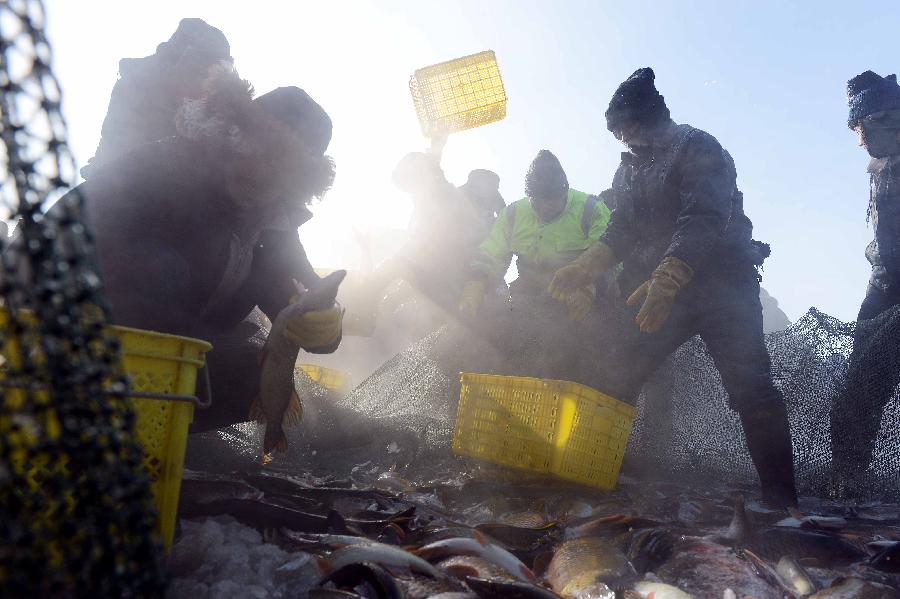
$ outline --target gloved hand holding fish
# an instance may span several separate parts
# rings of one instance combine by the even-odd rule
[[[294,373],[297,356],[301,348],[310,349],[330,345],[338,341],[340,337],[342,310],[335,302],[339,286],[346,275],[346,271],[339,270],[327,276],[313,290],[304,290],[297,282],[298,294],[295,301],[287,306],[276,316],[261,354],[261,372],[258,397],[251,408],[250,417],[265,423],[265,432],[263,444],[263,464],[269,460],[268,456],[274,449],[284,453],[287,449],[287,441],[283,428],[285,423],[298,423],[302,415],[302,406],[294,385]]]

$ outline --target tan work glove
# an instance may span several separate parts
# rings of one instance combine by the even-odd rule
[[[459,300],[458,309],[460,313],[465,316],[474,317],[477,313],[483,300],[485,289],[485,283],[480,280],[470,280],[465,283]]]
[[[562,267],[556,271],[548,289],[551,296],[558,301],[566,302],[568,297],[581,289],[594,284],[605,273],[613,268],[618,262],[611,248],[602,242],[598,241],[585,250],[581,255],[568,265]]]
[[[304,349],[311,350],[331,346],[340,338],[342,331],[343,308],[336,305],[334,307],[324,310],[306,312],[293,317],[286,325],[285,334],[288,338],[297,343]]]
[[[595,287],[591,285],[577,290],[566,299],[566,303],[570,320],[578,322],[582,321],[588,314],[591,310],[595,299]]]
[[[635,319],[642,332],[651,333],[659,330],[668,318],[677,293],[692,279],[694,273],[690,266],[678,258],[674,257],[666,257],[653,272],[650,279],[641,285],[627,300],[628,307],[644,301]]]

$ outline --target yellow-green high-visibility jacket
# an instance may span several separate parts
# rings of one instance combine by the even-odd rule
[[[517,265],[520,279],[534,279],[541,284],[548,283],[557,269],[572,261],[605,232],[610,218],[610,210],[600,198],[570,188],[565,209],[556,219],[547,223],[541,222],[527,198],[520,199],[503,209],[496,220],[489,235],[481,244],[472,265],[472,271],[493,280],[503,280],[513,255],[517,257]]]

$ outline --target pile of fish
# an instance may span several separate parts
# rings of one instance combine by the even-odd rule
[[[263,540],[290,554],[299,554],[316,575],[297,579],[291,595],[318,598],[385,598],[408,599],[516,598],[743,599],[811,598],[900,599],[900,506],[880,504],[850,507],[821,502],[803,501],[804,512],[778,513],[744,501],[745,489],[690,488],[673,484],[623,480],[616,491],[604,492],[559,481],[489,468],[476,468],[468,474],[413,482],[394,470],[378,471],[362,463],[344,479],[261,470],[223,475],[188,470],[183,484],[180,509],[182,524],[226,515],[259,532]]]

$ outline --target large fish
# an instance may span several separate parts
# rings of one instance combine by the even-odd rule
[[[286,418],[289,422],[299,422],[302,415],[302,408],[294,384],[294,370],[300,346],[285,334],[289,322],[299,314],[333,308],[340,283],[346,275],[346,271],[340,270],[327,275],[315,288],[302,292],[298,301],[282,309],[275,318],[260,357],[261,369],[258,398],[252,404],[250,418],[266,423],[263,444],[263,462],[268,461],[267,457],[274,449],[283,452],[287,450],[287,440],[283,429]]]
[[[783,593],[781,588],[768,583],[759,576],[751,564],[737,555],[734,550],[708,540],[694,537],[682,537],[672,550],[672,557],[656,570],[656,574],[663,582],[675,586],[698,599],[721,599],[728,588],[733,590],[737,597],[752,597],[756,599],[781,599]]]
[[[636,577],[634,569],[623,553],[611,540],[598,537],[585,537],[565,541],[559,546],[547,569],[546,579],[554,591],[566,599],[612,599],[614,595],[613,588]]]
[[[728,530],[723,537],[710,537],[711,540],[741,548],[750,549],[753,553],[775,563],[783,557],[788,556],[797,559],[810,559],[823,566],[846,566],[863,560],[866,556],[863,551],[834,534],[823,531],[808,530],[801,528],[772,527],[758,530],[751,524],[745,509],[743,497],[737,496],[735,502],[735,509],[733,518]]]
[[[559,599],[559,595],[537,585],[520,581],[497,579],[487,579],[471,577],[466,577],[466,584],[482,599]]]
[[[440,540],[415,550],[416,554],[428,560],[439,560],[453,556],[466,555],[482,557],[502,568],[517,579],[529,582],[534,582],[536,578],[529,568],[522,563],[517,557],[502,547],[492,542],[479,531],[475,531],[472,537],[462,537]]]
[[[420,557],[397,547],[372,541],[372,542],[346,546],[334,552],[321,564],[326,571],[336,571],[348,565],[368,562],[385,566],[402,567],[437,578],[444,578],[443,574],[432,565]]]

